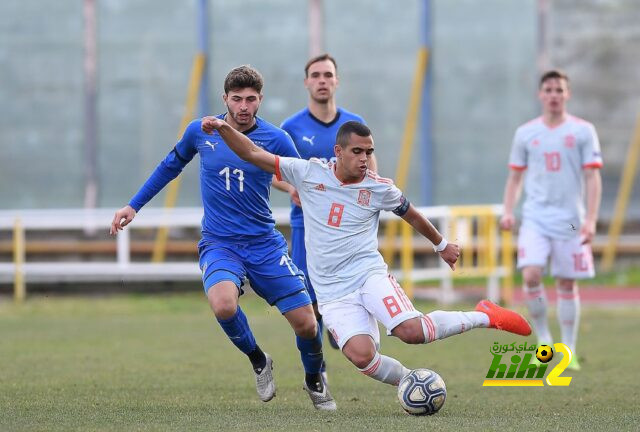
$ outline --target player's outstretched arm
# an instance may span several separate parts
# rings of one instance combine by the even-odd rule
[[[113,235],[117,234],[118,231],[121,230],[133,220],[136,214],[136,212],[129,204],[116,212],[110,228],[110,234]]]
[[[233,152],[235,152],[240,158],[257,166],[265,171],[274,174],[276,166],[276,156],[257,146],[246,136],[233,128],[223,120],[211,116],[203,117],[201,125],[203,131],[208,134],[212,134],[215,129]]]
[[[452,270],[455,270],[455,264],[457,261],[460,254],[460,247],[456,244],[446,242],[444,238],[428,219],[423,216],[414,206],[410,204],[409,208],[405,214],[400,216],[420,233],[430,241],[437,247],[441,245],[444,246],[442,250],[437,250],[443,260],[450,266]]]

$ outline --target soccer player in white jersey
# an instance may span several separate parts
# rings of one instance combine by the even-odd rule
[[[377,320],[384,324],[388,333],[410,344],[427,343],[479,327],[496,328],[527,336],[532,330],[523,316],[484,300],[477,304],[476,311],[464,312],[434,311],[426,315],[416,310],[394,278],[390,275],[378,248],[377,234],[380,210],[389,210],[400,216],[432,242],[443,260],[454,270],[459,254],[458,246],[447,242],[427,219],[413,207],[391,180],[380,177],[368,169],[374,145],[370,130],[363,124],[353,121],[343,124],[338,132],[335,145],[336,163],[324,163],[316,159],[307,160],[276,156],[259,147],[218,118],[206,117],[202,123],[203,132],[210,133],[216,130],[234,152],[240,157],[294,185],[298,191],[304,209],[305,227],[305,241],[307,246],[309,274],[316,291],[320,312],[344,354],[361,372],[381,382],[396,385],[409,370],[396,360],[378,353],[380,342]]]
[[[522,269],[526,302],[539,343],[552,344],[547,315],[548,303],[541,277],[549,259],[551,275],[556,278],[557,300],[557,313],[563,342],[575,353],[580,314],[580,302],[576,280],[594,277],[594,268],[590,244],[594,236],[601,196],[601,180],[599,168],[603,165],[598,137],[592,124],[569,114],[565,108],[570,96],[568,77],[560,71],[552,70],[542,75],[539,87],[539,98],[542,104],[542,116],[517,128],[513,142],[509,163],[510,170],[504,193],[504,214],[501,219],[501,228],[508,230],[513,228],[515,221],[513,210],[523,183],[526,196],[522,211],[522,220],[518,240],[518,268]],[[574,355],[569,368],[579,371],[578,357]],[[585,184],[587,207],[585,216],[584,199]]]

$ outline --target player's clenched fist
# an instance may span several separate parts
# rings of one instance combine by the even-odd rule
[[[116,212],[110,228],[110,234],[113,235],[117,234],[118,231],[121,230],[133,220],[136,214],[136,212],[131,206],[127,205]]]
[[[224,120],[217,118],[213,116],[207,116],[202,118],[201,127],[203,132],[208,134],[212,134],[214,130],[217,130],[225,124]]]
[[[452,243],[448,243],[444,250],[439,253],[442,259],[450,266],[452,270],[455,270],[455,265],[460,255],[460,247],[456,244]]]
[[[515,218],[513,214],[509,213],[504,213],[501,218],[499,224],[502,230],[510,230],[514,227],[515,223]]]

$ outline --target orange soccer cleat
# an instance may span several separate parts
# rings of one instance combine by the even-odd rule
[[[475,310],[487,314],[489,318],[490,327],[506,331],[524,336],[530,335],[532,331],[530,326],[526,319],[523,316],[516,312],[502,307],[488,300],[481,300],[476,306]]]

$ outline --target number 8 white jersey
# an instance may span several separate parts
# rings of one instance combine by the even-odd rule
[[[369,170],[361,182],[350,184],[342,184],[335,175],[335,163],[324,163],[317,159],[306,160],[284,157],[276,157],[276,177],[293,185],[298,191],[304,212],[305,238],[309,275],[317,295],[319,303],[324,303],[344,296],[359,288],[373,271],[387,271],[387,267],[378,250],[378,227],[380,210],[394,210],[403,204],[402,192],[396,187],[390,179],[382,178]]]

